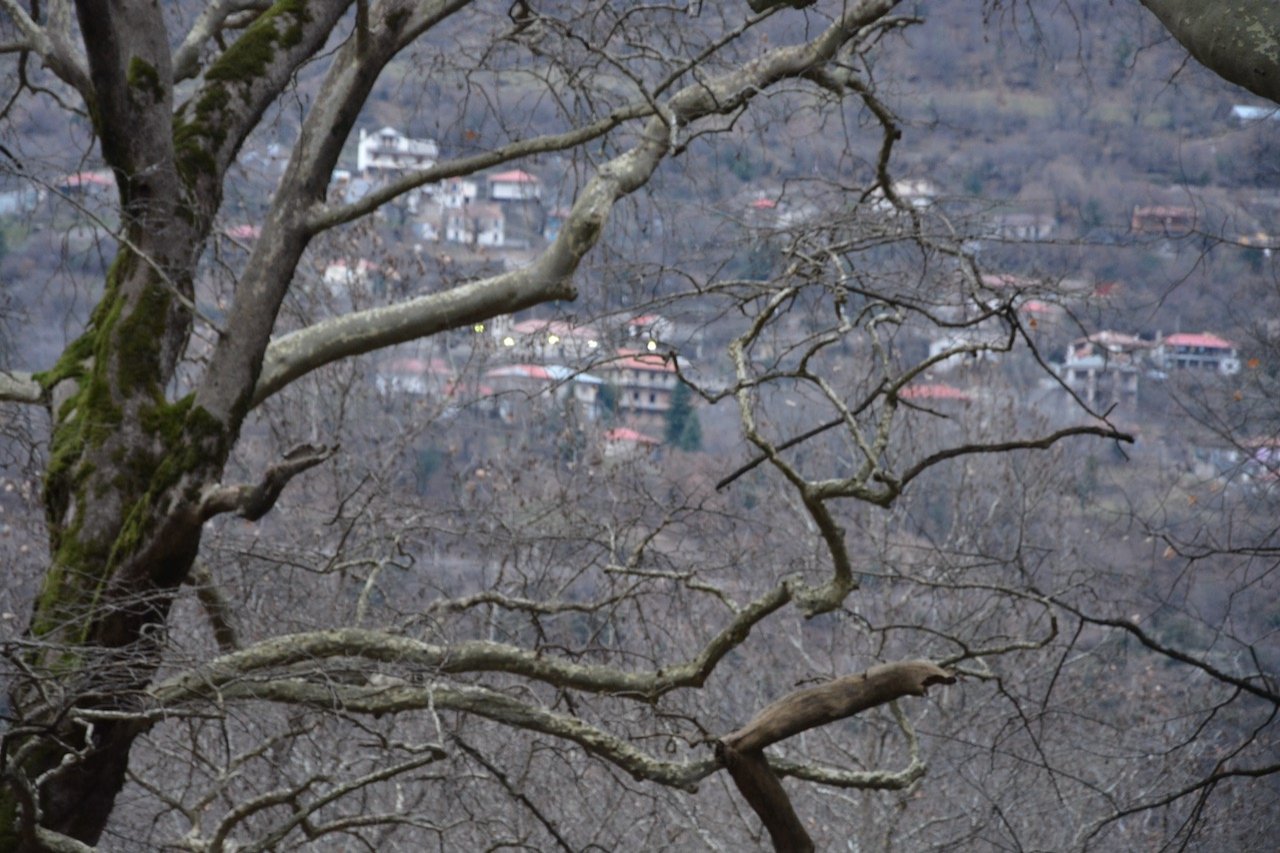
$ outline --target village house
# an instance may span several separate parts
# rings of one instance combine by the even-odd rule
[[[109,169],[97,169],[78,172],[62,176],[54,179],[50,182],[54,189],[63,194],[70,197],[103,196],[114,193],[116,186],[115,174]]]
[[[542,195],[541,179],[525,171],[516,169],[491,175],[487,177],[488,196],[489,200],[499,202],[540,200]]]
[[[1068,347],[1060,375],[1064,382],[1092,408],[1105,410],[1115,405],[1132,411],[1138,400],[1140,379],[1144,363],[1154,344],[1136,337],[1115,331],[1101,331],[1073,341]]]
[[[479,196],[479,188],[477,182],[463,177],[453,177],[435,185],[428,186],[426,190],[432,194],[439,205],[444,208],[453,209],[461,208],[477,200]]]
[[[945,383],[927,383],[911,384],[901,390],[898,395],[900,399],[920,404],[934,404],[941,403],[967,405],[972,402],[972,395],[967,391]]]
[[[1240,371],[1241,365],[1236,344],[1211,333],[1177,333],[1158,340],[1154,353],[1154,361],[1165,371],[1187,370],[1208,371],[1224,375],[1234,375]]]
[[[1135,234],[1169,237],[1181,237],[1189,235],[1195,230],[1197,220],[1196,209],[1190,206],[1160,205],[1151,206],[1134,206],[1131,222],[1131,232]]]
[[[616,427],[601,434],[601,440],[603,456],[608,459],[633,459],[657,456],[662,445],[661,440],[627,427]]]
[[[660,315],[654,314],[647,314],[634,317],[628,320],[625,325],[626,336],[633,340],[638,339],[645,342],[659,342],[670,341],[673,336],[674,326],[671,321]]]
[[[434,397],[442,395],[453,384],[454,370],[444,359],[397,358],[385,362],[378,366],[375,376],[375,386],[379,393],[386,395],[404,394],[419,397]]]
[[[362,258],[351,260],[339,258],[326,265],[323,274],[323,281],[333,295],[345,294],[353,290],[373,292],[381,292],[389,281],[399,281],[399,275],[393,270],[385,270],[376,262]]]
[[[892,191],[901,201],[915,208],[926,208],[934,202],[939,193],[938,186],[928,179],[903,179],[891,182]],[[881,187],[875,187],[869,195],[873,209],[880,213],[891,212],[894,208]]]
[[[369,133],[361,129],[357,146],[357,172],[365,178],[385,177],[389,174],[428,168],[439,159],[439,146],[435,140],[410,138],[391,127],[384,127],[375,133]]]
[[[604,381],[597,376],[560,365],[514,364],[493,368],[485,372],[484,381],[496,398],[498,416],[508,423],[514,420],[521,400],[542,399],[562,404],[569,400],[573,401],[584,421],[594,421],[598,415],[597,402],[599,389]]]
[[[986,236],[991,239],[1017,241],[1035,241],[1049,239],[1055,232],[1057,223],[1055,217],[1045,213],[1023,212],[1009,212],[993,215],[987,225]]]
[[[676,366],[671,358],[654,353],[643,353],[625,349],[618,352],[619,357],[603,363],[596,368],[603,378],[617,389],[616,405],[618,413],[628,425],[641,428],[658,427],[665,425],[666,414],[670,408],[673,393],[678,381]]]

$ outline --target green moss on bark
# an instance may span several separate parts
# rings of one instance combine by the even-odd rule
[[[205,81],[222,81],[247,85],[265,74],[278,48],[290,48],[301,42],[303,35],[303,25],[311,19],[304,0],[281,0],[255,20],[236,41],[213,64],[205,73]]]
[[[164,100],[165,92],[160,76],[156,68],[151,64],[137,56],[132,56],[127,71],[127,83],[131,90],[142,93],[147,96],[154,102],[158,103]]]
[[[158,497],[224,447],[221,424],[206,412],[195,413],[190,396],[171,404],[164,400],[160,386],[162,345],[174,296],[158,280],[146,284],[139,298],[128,300],[121,285],[136,261],[128,250],[122,250],[109,272],[103,296],[85,333],[69,347],[55,367],[38,378],[48,393],[65,381],[75,382],[75,390],[58,409],[45,482],[45,502],[51,533],[52,564],[36,602],[31,630],[38,636],[61,630],[63,639],[74,644],[87,639],[93,607],[116,567],[135,553],[142,536],[148,533]],[[119,528],[96,532],[86,530],[86,515],[108,499],[117,502],[108,511],[125,520]],[[122,428],[129,432],[130,440],[109,451],[95,453]],[[134,416],[125,424],[126,406]]]

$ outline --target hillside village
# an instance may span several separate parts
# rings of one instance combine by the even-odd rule
[[[516,424],[521,407],[562,407],[571,400],[580,426],[610,454],[654,454],[666,443],[673,398],[683,373],[714,389],[729,381],[695,357],[705,344],[723,345],[725,338],[693,323],[677,323],[661,314],[607,315],[589,322],[537,313],[496,318],[463,336],[450,336],[445,352],[423,356],[413,344],[381,356],[369,379],[382,392],[453,405],[464,402],[499,423]],[[1093,282],[1065,268],[1054,275],[1029,276],[987,271],[982,281],[996,301],[1009,299],[1061,382],[1060,388],[1023,388],[1027,393],[1074,394],[1092,410],[1131,423],[1143,418],[1143,402],[1183,376],[1226,385],[1243,369],[1243,346],[1216,328],[1166,332],[1118,327],[1124,314],[1112,310],[1127,282]],[[346,249],[316,262],[317,283],[329,298],[349,303],[358,294],[376,301],[412,287],[389,257],[398,253],[453,267],[456,275],[520,267],[555,237],[566,210],[532,169],[506,169],[424,185],[406,196],[389,215],[402,221],[367,253]],[[1127,226],[1100,234],[1047,212],[996,206],[971,213],[971,203],[947,194],[933,179],[902,179],[892,186],[899,201],[925,213],[936,207],[961,212],[974,236],[969,246],[984,263],[1012,250],[1096,242],[1109,248],[1147,245],[1169,258],[1201,239],[1205,202],[1132,205]],[[329,193],[348,203],[438,161],[443,151],[435,139],[410,137],[390,125],[361,131],[354,147],[353,168],[335,171]],[[746,189],[722,203],[720,215],[738,222],[753,250],[775,243],[778,235],[810,226],[830,203],[824,193],[777,184]],[[985,348],[999,349],[1008,328],[994,319],[957,330],[921,329],[914,333],[933,364],[919,385],[930,395],[969,400],[985,377],[964,367]],[[107,203],[115,186],[110,171],[86,170],[54,180],[52,191],[89,207]],[[1269,260],[1276,241],[1255,218],[1218,239]],[[285,151],[278,145],[247,153],[245,161],[262,165],[257,181],[279,175]],[[1259,435],[1251,463],[1265,479],[1274,477],[1273,436]],[[5,194],[0,209],[33,210],[48,198],[27,191]],[[252,222],[227,224],[225,237],[248,249],[260,231]],[[866,205],[868,217],[890,222],[897,213],[877,189]],[[1255,115],[1239,104],[1231,112],[1236,123],[1271,122],[1272,113]],[[481,353],[486,366],[479,376],[465,375]],[[1238,462],[1240,453],[1218,448],[1211,453]],[[1260,328],[1275,336],[1279,323],[1272,318]],[[752,274],[768,273],[774,263],[767,258]]]
[[[850,227],[890,230],[900,205],[953,222],[966,234],[994,304],[1007,301],[1059,383],[1027,371],[1006,371],[999,394],[1020,393],[1042,405],[1074,395],[1093,410],[1129,424],[1152,420],[1152,404],[1187,375],[1228,389],[1242,372],[1271,363],[1265,348],[1280,332],[1276,318],[1240,316],[1211,280],[1265,279],[1280,232],[1280,183],[1259,176],[1280,129],[1276,110],[1255,104],[1160,94],[1149,106],[1117,76],[1113,94],[1093,93],[1076,127],[1045,111],[1046,56],[996,71],[998,77],[958,86],[943,76],[962,60],[927,37],[914,46],[932,58],[932,77],[920,75],[911,51],[896,59],[923,96],[899,105],[916,148],[900,146],[890,201],[878,186],[859,199],[828,149],[801,146],[789,162],[766,148],[742,148],[717,171],[693,157],[664,192],[679,199],[682,180],[710,182],[714,204],[667,218],[654,204],[639,209],[661,240],[622,234],[618,249],[635,257],[634,285],[649,292],[649,307],[628,314],[609,304],[565,306],[495,319],[467,334],[384,352],[369,368],[369,383],[382,392],[483,412],[497,424],[516,425],[522,408],[575,406],[577,422],[599,440],[652,453],[666,442],[671,405],[683,376],[714,392],[729,384],[727,366],[716,358],[734,329],[700,316],[697,300],[668,304],[672,283],[644,272],[663,242],[704,255],[691,271],[708,279],[766,280],[781,273],[781,250],[791,236],[820,225],[826,210],[858,203]],[[576,185],[570,168],[536,159],[420,186],[381,211],[371,230],[314,246],[300,285],[315,303],[364,307],[429,288],[432,276],[450,282],[525,265],[557,235]],[[95,242],[108,241],[115,178],[92,162],[40,184],[11,183],[0,189],[0,221],[5,222],[7,275],[19,281],[45,264],[47,239],[23,226],[70,204],[97,218],[67,229],[61,238],[93,274]],[[330,198],[348,203],[480,144],[475,134],[415,135],[384,108],[384,121],[363,124],[329,185]],[[991,371],[972,370],[977,349],[1000,348],[1009,328],[994,319],[960,329],[907,325],[896,342],[903,357],[933,362],[916,384],[980,397]],[[286,134],[255,140],[241,153],[237,190],[225,207],[222,232],[229,254],[248,251],[261,230],[254,219],[285,166],[290,144]],[[1143,154],[1142,134],[1180,138],[1185,161],[1175,173]],[[37,368],[57,346],[52,326],[22,346]],[[1089,179],[1089,163],[1068,158],[1071,145],[1091,150],[1117,180]],[[210,316],[217,317],[224,302],[216,288],[200,298]],[[1017,144],[1043,139],[1040,168]],[[913,135],[912,121],[942,122],[946,130]],[[1213,267],[1203,277],[1160,290],[1192,269]],[[965,21],[957,45],[982,35]],[[1141,62],[1167,61],[1149,52]],[[1119,111],[1131,99],[1131,117]]]
[[[475,327],[470,336],[453,336],[446,352],[422,358],[413,346],[379,360],[370,379],[382,393],[453,405],[463,403],[503,424],[518,424],[521,407],[574,408],[579,428],[590,431],[610,455],[654,452],[663,445],[679,374],[699,373],[699,382],[722,388],[728,381],[689,359],[711,332],[696,327],[682,328],[663,315],[610,316],[584,323],[534,312],[535,316],[501,317]],[[989,273],[982,280],[997,300],[1008,298],[1062,383],[1048,389],[1042,376],[1028,393],[1073,394],[1093,411],[1134,424],[1143,417],[1143,402],[1182,377],[1226,385],[1243,369],[1241,344],[1214,330],[1145,333],[1113,327],[1109,308],[1121,283]],[[547,197],[542,179],[531,170],[504,169],[466,179],[454,178],[419,188],[404,200],[401,212],[415,255],[515,269],[555,237],[564,211]],[[434,139],[414,139],[389,126],[359,133],[353,169],[335,172],[331,192],[350,202],[417,169],[431,167],[442,154]],[[951,332],[933,329],[919,331],[933,365],[912,391],[919,397],[971,400],[984,376],[965,369],[968,361],[1007,335],[1006,324],[993,320]],[[973,249],[981,258],[985,243],[997,248],[1096,239],[1047,212],[987,210],[975,220]],[[1195,204],[1133,204],[1127,229],[1109,233],[1107,244],[1151,244],[1167,255],[1197,237],[1201,216]],[[802,228],[819,216],[820,205],[800,191],[751,189],[732,200],[746,229],[765,236]],[[404,286],[397,271],[371,256],[329,258],[320,277],[332,296]],[[909,179],[894,184],[895,196],[920,211],[953,203],[933,181]],[[1269,259],[1275,239],[1251,225],[1249,233],[1224,237]],[[1262,477],[1275,477],[1268,436],[1259,436],[1252,463]],[[897,214],[881,194],[870,197],[871,215],[889,218]],[[237,226],[228,234],[252,240],[251,226]],[[468,375],[478,353],[486,365],[478,375]],[[1079,317],[1096,316],[1097,329],[1083,327]]]

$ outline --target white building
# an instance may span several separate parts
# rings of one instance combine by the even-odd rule
[[[489,247],[502,247],[506,244],[505,227],[505,215],[500,205],[489,203],[473,203],[461,208],[453,209],[446,208],[444,212],[444,239],[448,242]]]
[[[385,127],[375,133],[368,133],[361,129],[357,150],[357,171],[366,177],[382,174],[408,171],[427,168],[435,164],[439,156],[439,146],[435,140],[408,138],[393,128]]]
[[[437,185],[425,187],[426,191],[432,194],[441,207],[452,209],[461,208],[475,201],[479,195],[479,189],[476,182],[462,177],[454,177],[446,180]]]
[[[487,178],[488,188],[488,198],[492,201],[528,201],[541,199],[542,191],[540,179],[529,173],[517,169],[491,175]]]

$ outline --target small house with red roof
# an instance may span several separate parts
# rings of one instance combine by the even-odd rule
[[[541,181],[538,177],[522,170],[516,169],[489,175],[487,179],[488,197],[491,201],[499,202],[514,201],[529,201],[541,199],[542,193]]]
[[[945,383],[923,383],[910,385],[900,391],[898,397],[918,404],[942,402],[965,404],[972,402],[972,394],[959,388]]]
[[[607,458],[632,457],[656,454],[662,444],[660,440],[633,429],[622,427],[617,427],[602,433],[603,455]]]
[[[1178,333],[1162,338],[1157,344],[1154,354],[1155,362],[1165,371],[1188,370],[1212,372],[1222,375],[1235,375],[1241,368],[1237,344],[1208,332],[1197,333]]]

